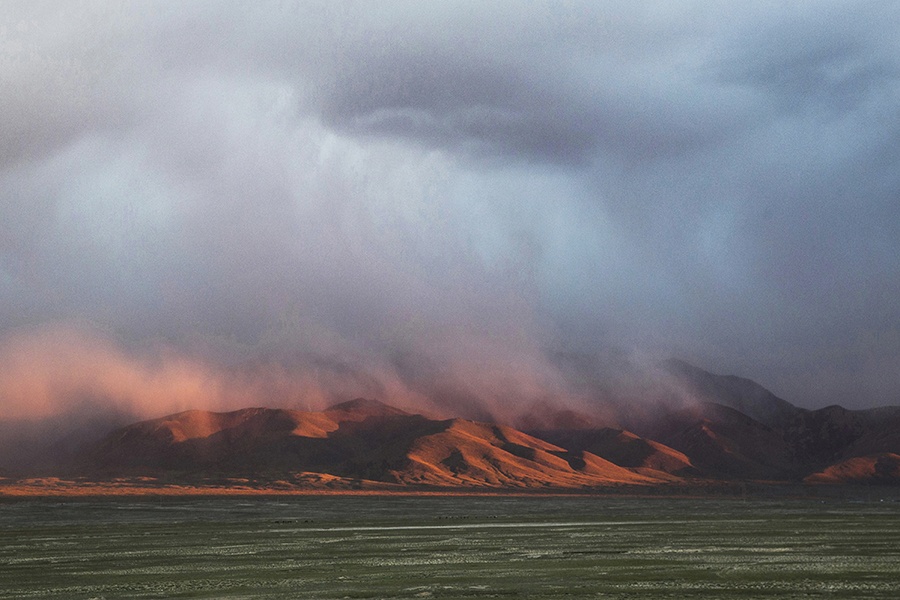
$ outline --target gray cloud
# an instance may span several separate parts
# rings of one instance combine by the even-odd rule
[[[0,332],[8,341],[75,321],[116,341],[135,380],[150,376],[136,356],[160,345],[219,376],[220,369],[276,370],[317,398],[351,393],[390,394],[437,406],[451,401],[498,412],[549,398],[585,402],[605,386],[559,362],[558,356],[580,356],[609,382],[632,372],[610,356],[681,356],[706,368],[753,377],[788,399],[806,406],[896,404],[900,391],[896,301],[900,279],[897,47],[890,28],[898,10],[890,3],[817,3],[777,9],[753,3],[739,9],[724,3],[452,3],[439,7],[407,3],[91,3],[74,12],[54,3],[21,2],[0,8],[0,105],[7,116],[0,128]]]

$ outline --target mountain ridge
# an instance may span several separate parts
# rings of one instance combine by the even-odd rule
[[[796,407],[748,379],[713,374],[678,360],[665,365],[688,400],[630,412],[631,427],[611,427],[585,413],[543,404],[517,420],[527,431],[506,424],[458,418],[434,418],[400,409],[377,399],[355,398],[318,411],[255,407],[223,412],[190,410],[125,425],[86,446],[66,471],[86,478],[161,477],[192,481],[207,478],[237,480],[255,477],[310,486],[357,485],[403,489],[419,488],[585,490],[624,486],[704,485],[713,482],[900,484],[900,407],[850,410],[836,405],[814,410]]]
[[[353,400],[316,412],[256,408],[220,413],[189,411],[137,423],[113,432],[87,453],[82,465],[83,470],[107,474],[145,475],[172,472],[187,474],[222,472],[238,475],[275,472],[284,473],[319,473],[333,476],[403,484],[508,487],[542,486],[567,488],[616,483],[640,483],[653,481],[652,477],[630,471],[587,452],[572,452],[506,426],[457,418],[442,420],[411,414],[376,401]]]
[[[573,489],[598,488],[614,485],[661,485],[674,482],[690,484],[708,481],[891,483],[900,477],[891,457],[900,454],[900,436],[884,415],[900,420],[900,411],[882,410],[879,419],[865,412],[833,407],[812,411],[797,408],[789,419],[767,425],[732,407],[705,401],[670,413],[663,426],[656,424],[653,437],[644,437],[628,430],[604,427],[555,428],[521,431],[506,425],[457,418],[435,419],[403,411],[377,400],[355,399],[315,412],[256,407],[223,413],[188,411],[129,425],[108,435],[83,457],[82,470],[94,474],[137,475],[224,473],[237,476],[307,474],[408,486]]]

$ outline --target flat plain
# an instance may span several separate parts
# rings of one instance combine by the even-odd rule
[[[527,496],[464,497],[456,496],[324,496],[217,498],[0,499],[0,598],[68,599],[107,598],[515,598],[896,598],[900,585],[900,504],[894,495],[883,499],[876,488],[856,497],[744,499],[589,496],[549,497]]]

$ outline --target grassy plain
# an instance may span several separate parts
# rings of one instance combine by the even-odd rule
[[[900,505],[894,497],[882,500],[876,490],[858,498],[795,499],[579,497],[304,496],[285,497],[199,498],[0,499],[0,599],[11,598],[588,598],[896,598],[900,583]]]

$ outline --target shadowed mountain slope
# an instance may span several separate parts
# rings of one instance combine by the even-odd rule
[[[797,415],[801,410],[790,403],[776,396],[765,388],[751,380],[731,375],[716,375],[677,359],[671,359],[663,363],[663,368],[683,387],[684,392],[692,396],[698,401],[718,404],[731,408],[744,414],[763,424],[771,427],[776,426]]]
[[[658,442],[641,437],[629,431],[610,428],[596,429],[560,429],[531,432],[536,436],[572,450],[592,453],[622,467],[640,470],[647,469],[671,474],[690,475],[699,473],[685,454]]]
[[[814,410],[795,407],[754,382],[740,377],[715,375],[681,361],[670,360],[663,365],[689,393],[706,402],[727,407],[751,419],[754,424],[720,409],[689,409],[672,413],[642,429],[641,433],[685,452],[697,467],[712,474],[729,477],[768,477],[794,479],[818,472],[851,458],[900,453],[900,407],[887,407],[864,410],[850,410],[836,405]],[[853,481],[862,482],[861,475]]]
[[[775,479],[790,478],[794,471],[791,449],[778,432],[767,426],[732,408],[712,403],[703,403],[673,414],[665,428],[657,434],[660,441],[688,456],[693,464],[703,472],[722,477],[741,479]]]
[[[805,482],[812,483],[846,484],[851,483],[880,484],[900,484],[900,455],[892,453],[881,453],[872,455],[849,458],[838,462],[817,473],[811,474],[805,478]]]
[[[791,445],[799,462],[813,466],[824,466],[845,458],[858,457],[881,453],[900,453],[900,407],[887,407],[865,410],[849,410],[839,406],[831,406],[814,411],[803,411],[782,425],[781,430],[785,438]]]

